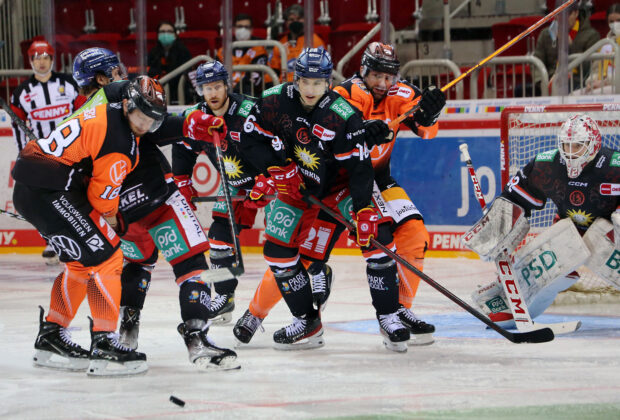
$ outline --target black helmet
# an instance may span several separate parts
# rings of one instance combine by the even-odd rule
[[[138,109],[149,117],[155,120],[155,122],[149,131],[153,132],[158,128],[166,115],[167,110],[165,93],[161,85],[158,81],[147,76],[140,76],[126,86],[125,95],[127,99],[127,105],[128,113]]]
[[[362,70],[362,77],[365,77],[369,71],[376,71],[395,75],[399,73],[400,64],[393,46],[392,45],[376,42],[372,42],[367,47],[363,54],[361,62]]]

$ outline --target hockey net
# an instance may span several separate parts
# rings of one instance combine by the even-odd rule
[[[557,134],[563,122],[573,115],[579,113],[585,113],[597,121],[601,132],[604,146],[620,151],[620,104],[549,105],[539,106],[520,106],[508,107],[503,110],[501,116],[501,167],[502,185],[506,184],[511,177],[539,153],[557,148]],[[581,279],[568,290],[560,294],[554,303],[562,304],[581,303],[614,302],[620,301],[620,292],[585,267],[578,270]],[[527,241],[552,224],[557,208],[549,199],[544,209],[532,212],[530,220],[531,229],[526,240]]]

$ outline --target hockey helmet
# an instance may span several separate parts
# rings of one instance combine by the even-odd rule
[[[222,63],[216,60],[213,61],[201,64],[196,71],[196,76],[195,80],[196,88],[197,93],[202,96],[202,86],[205,84],[223,80],[227,85],[229,76],[228,72]]]
[[[567,167],[568,177],[575,178],[579,176],[586,165],[593,160],[602,147],[602,140],[601,133],[597,124],[592,118],[584,114],[578,114],[570,117],[561,126],[558,136],[558,146],[560,154]]]
[[[330,54],[326,50],[321,47],[316,48],[304,48],[296,61],[295,66],[295,80],[297,80],[301,77],[310,78],[315,78],[330,79],[332,74],[333,66]]]
[[[75,58],[73,64],[73,70],[72,75],[79,87],[86,87],[94,82],[96,74],[103,74],[112,80],[112,71],[115,67],[120,69],[121,77],[126,78],[127,76],[126,69],[115,54],[111,51],[104,48],[94,47],[81,51]]]
[[[137,109],[155,121],[148,132],[153,132],[157,130],[163,121],[166,115],[167,109],[165,93],[161,85],[158,81],[147,76],[139,76],[132,82],[127,84],[124,95],[127,100],[127,110],[130,113]]]
[[[373,42],[368,45],[363,54],[361,61],[361,73],[362,77],[365,77],[369,71],[374,71],[396,75],[399,73],[400,64],[393,46],[389,44],[385,44],[377,42]]]
[[[48,55],[52,60],[54,56],[54,49],[49,43],[44,40],[39,40],[33,42],[30,46],[27,52],[28,56],[31,60],[40,56]]]

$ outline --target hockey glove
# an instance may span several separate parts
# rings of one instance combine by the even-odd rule
[[[282,167],[278,166],[273,166],[268,168],[268,171],[274,183],[275,188],[279,194],[287,195],[296,200],[302,200],[303,198],[300,188],[303,184],[303,180],[295,163],[291,161],[288,165]]]
[[[390,130],[388,126],[384,121],[380,120],[366,120],[363,122],[366,133],[366,142],[369,148],[372,148],[372,146],[377,145],[388,143],[393,139],[394,133]]]
[[[185,119],[183,129],[183,135],[192,139],[206,142],[213,143],[213,133],[216,131],[220,132],[221,138],[225,137],[227,130],[225,122],[223,118],[207,114],[199,110],[193,110]]]
[[[275,186],[273,179],[265,177],[262,173],[256,177],[254,186],[253,187],[249,194],[249,199],[244,201],[244,206],[248,208],[256,209],[265,207],[270,201],[264,197],[266,196],[273,195],[277,192]]]
[[[193,187],[191,178],[187,175],[178,175],[174,177],[174,181],[180,192],[184,197],[190,206],[192,210],[196,211],[197,209],[195,205],[193,204],[192,199],[198,196],[197,190]]]
[[[351,215],[356,224],[356,242],[361,247],[369,247],[371,239],[376,237],[378,233],[379,215],[375,208],[367,207],[358,211],[357,214],[351,212]]]
[[[416,123],[422,126],[427,127],[433,126],[437,120],[441,111],[445,105],[446,101],[445,95],[441,90],[434,86],[430,86],[422,91],[422,96],[419,103],[420,107],[413,116]]]

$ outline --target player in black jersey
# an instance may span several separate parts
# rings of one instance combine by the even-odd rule
[[[278,192],[278,197],[272,207],[266,225],[267,240],[264,249],[264,256],[274,274],[283,297],[295,318],[292,324],[274,333],[276,348],[310,348],[323,346],[321,319],[314,306],[308,273],[300,261],[299,248],[320,209],[304,202],[303,194],[312,194],[347,218],[357,223],[357,241],[367,262],[367,274],[372,298],[386,346],[395,351],[405,351],[409,333],[396,314],[398,307],[398,285],[395,262],[381,251],[370,246],[370,238],[375,237],[383,244],[395,249],[387,220],[381,218],[372,201],[373,171],[366,142],[366,133],[361,116],[339,95],[329,89],[332,67],[330,55],[323,48],[304,49],[297,60],[294,82],[282,84],[266,90],[246,121],[245,130],[246,137],[241,143],[243,153],[260,172],[270,174]]]
[[[555,258],[559,248],[578,248],[582,235],[591,255],[585,262],[577,260],[570,262],[578,267],[583,264],[620,290],[620,196],[620,151],[602,147],[601,133],[595,121],[587,115],[572,115],[563,123],[558,135],[558,147],[539,154],[522,168],[506,185],[501,196],[524,209],[526,218],[530,216],[531,211],[543,209],[549,199],[557,206],[556,222],[562,219],[571,219],[578,232],[573,243],[555,243],[552,237],[539,248],[551,252],[521,270],[514,270],[521,287],[532,318],[541,314],[553,301],[559,292],[567,289],[579,279],[579,274],[569,267],[562,276],[545,275],[563,264]],[[480,288],[473,294],[474,301],[495,321],[506,321],[513,323],[504,292],[497,281]],[[534,250],[529,256],[522,248],[515,253],[515,264],[520,265],[531,255],[542,255],[545,251]],[[549,227],[537,239],[546,237]],[[615,230],[615,235],[604,236]],[[513,241],[518,244],[519,238]]]
[[[201,280],[200,273],[208,268],[204,253],[208,248],[208,241],[198,220],[173,182],[169,163],[156,144],[147,138],[139,143],[140,160],[136,168],[127,176],[120,191],[119,212],[122,216],[121,246],[125,261],[121,277],[122,287],[121,304],[120,342],[129,348],[137,349],[140,315],[151,279],[151,274],[160,251],[172,266],[179,289],[179,299],[183,323],[179,325],[179,330],[187,345],[191,362],[202,368],[211,369],[228,369],[238,367],[234,351],[215,346],[213,342],[207,339],[207,323],[209,316],[209,286]],[[80,52],[74,62],[74,77],[89,99],[79,113],[99,103],[123,101],[129,81],[118,81],[124,72],[115,70],[124,68],[114,53],[102,48],[91,48]],[[181,117],[168,117],[161,127],[170,131],[172,141],[178,140],[186,130]],[[224,124],[221,120],[206,119],[201,124]]]
[[[257,99],[230,91],[228,72],[218,60],[200,65],[196,72],[196,89],[198,94],[203,96],[204,100],[184,112],[187,116],[196,110],[225,119],[227,131],[222,143],[222,151],[227,180],[232,196],[252,194],[254,196],[275,194],[272,182],[259,172],[241,155],[240,144],[244,123]],[[212,214],[213,222],[209,230],[210,258],[212,267],[232,267],[235,261],[234,248],[234,240],[229,226],[227,204],[222,201],[215,204]],[[172,165],[175,181],[189,202],[197,194],[192,185],[191,176],[198,156],[203,150],[215,167],[218,165],[214,146],[203,143],[197,144],[192,148],[189,144],[173,144],[172,157]],[[238,282],[235,277],[229,280],[215,283],[214,287],[216,293],[211,300],[211,316],[214,322],[230,322],[234,308],[234,295]],[[233,208],[237,230],[253,227],[258,208],[268,205],[263,198],[258,200],[234,201]],[[256,181],[261,191],[253,190]],[[219,194],[223,196],[222,185]]]

